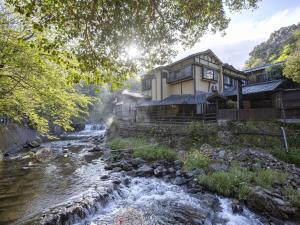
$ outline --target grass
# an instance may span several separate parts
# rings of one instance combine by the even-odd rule
[[[227,172],[222,171],[218,172],[211,173],[207,175],[200,175],[198,178],[198,182],[203,185],[207,187],[210,191],[216,192],[225,196],[237,196],[241,199],[245,199],[248,194],[250,190],[247,184],[247,180],[249,179],[248,175],[249,175],[247,171],[243,169],[238,169],[234,168]]]
[[[283,183],[285,180],[287,176],[286,173],[281,172],[272,170],[270,169],[266,169],[268,170],[260,170],[256,171],[254,179],[254,184],[266,188],[270,188],[276,183]]]
[[[161,159],[174,160],[177,158],[176,153],[174,150],[165,146],[159,146],[152,144],[148,142],[143,138],[136,138],[130,137],[132,138],[114,138],[109,144],[110,149],[115,150],[132,149],[133,151],[133,157],[140,157],[146,160],[151,161],[159,160]]]
[[[200,175],[198,178],[198,182],[202,185],[206,186],[210,191],[216,192],[225,196],[233,197],[237,197],[240,199],[245,199],[249,193],[250,189],[250,186],[261,186],[265,188],[273,188],[274,184],[279,182],[283,183],[286,177],[286,174],[282,172],[276,171],[270,169],[264,170],[250,171],[246,169],[238,167],[232,167],[228,172],[222,171],[210,173],[206,175]]]
[[[149,143],[147,143],[145,139],[141,138],[114,138],[109,144],[110,149],[115,150],[129,149],[140,148],[138,147],[149,145]]]
[[[295,164],[296,166],[300,166],[300,148],[290,148],[288,152],[287,152],[281,147],[276,147],[278,148],[274,148],[271,150],[271,154],[275,156],[277,158],[285,162]]]
[[[196,150],[195,150],[191,152],[187,155],[187,157],[184,161],[184,166],[187,170],[191,170],[199,168],[202,169],[208,168],[209,164],[209,160],[205,155],[200,152]]]
[[[288,198],[292,205],[296,207],[300,207],[300,191],[292,188],[293,187],[288,187],[284,189],[283,194]]]
[[[135,157],[140,157],[146,160],[150,161],[161,160],[159,159],[175,160],[177,157],[176,153],[174,150],[164,146],[152,147],[154,146],[150,146],[142,149],[138,149],[134,150],[133,155]]]

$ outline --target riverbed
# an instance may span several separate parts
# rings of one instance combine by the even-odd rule
[[[251,225],[262,224],[258,216],[246,209],[240,214],[233,214],[231,207],[231,200],[207,193],[190,194],[182,187],[165,182],[157,178],[131,178],[122,173],[110,173],[103,168],[106,164],[102,153],[90,151],[95,147],[95,139],[105,134],[106,130],[98,125],[87,125],[84,131],[66,135],[63,140],[52,141],[43,144],[33,151],[40,152],[45,148],[48,154],[37,154],[27,157],[6,160],[0,163],[0,224],[47,224],[47,220],[60,213],[64,210],[68,210],[76,204],[89,200],[89,206],[78,208],[80,216],[68,213],[69,218],[64,218],[65,224],[91,225],[118,224],[143,224],[147,225],[162,224],[223,224],[234,225],[247,224]],[[102,179],[104,175],[109,175],[107,179]]]

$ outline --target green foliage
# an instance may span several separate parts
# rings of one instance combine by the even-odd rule
[[[96,80],[103,82],[112,81],[114,85],[124,78],[141,62],[147,65],[163,63],[174,54],[174,46],[181,44],[187,47],[193,46],[205,33],[210,32],[223,31],[227,28],[229,21],[225,13],[225,7],[233,11],[239,11],[243,9],[251,9],[255,8],[258,0],[200,1],[168,0],[147,1],[143,0],[139,1],[126,0],[118,1],[105,0],[101,1],[62,1],[50,0],[46,1],[26,0],[6,0],[5,2],[14,8],[15,12],[25,15],[32,23],[33,29],[39,31],[51,28],[57,36],[57,44],[72,43],[72,49],[80,60],[82,69],[95,71]],[[131,45],[136,45],[143,49],[138,58],[126,59],[126,48]],[[51,46],[55,48],[60,46]]]
[[[236,152],[240,151],[243,147],[242,145],[238,144],[229,144],[231,145],[227,145],[226,148],[226,149],[230,150],[234,152]]]
[[[271,188],[274,184],[275,183],[280,183],[282,184],[285,180],[287,175],[286,174],[282,172],[269,169],[265,169],[267,170],[258,170],[256,171],[256,175],[254,178],[254,183],[259,186],[266,188]]]
[[[239,199],[244,199],[250,191],[250,190],[247,184],[247,181],[252,174],[253,173],[246,171],[248,170],[240,169],[236,169],[235,168],[227,172],[222,171],[208,174],[209,175],[200,175],[198,178],[198,182],[203,185],[207,187],[210,191],[216,192],[225,196],[235,196],[241,198]]]
[[[286,177],[286,174],[282,172],[269,169],[263,170],[250,171],[246,169],[234,166],[228,172],[222,171],[210,173],[206,175],[200,175],[198,178],[198,182],[203,185],[207,187],[211,191],[216,192],[225,196],[237,197],[241,199],[246,198],[250,190],[251,185],[257,186],[261,186],[265,188],[271,188],[276,183],[283,183]]]
[[[299,25],[290,25],[292,26],[283,27],[278,30],[272,33],[267,41],[260,44],[254,47],[254,49],[249,53],[250,57],[245,64],[245,68],[251,68],[263,65],[265,64],[274,63],[286,60],[292,60],[291,70],[284,72],[285,76],[290,76],[290,78],[294,77],[293,75],[289,75],[291,71],[295,71],[293,74],[296,74],[295,68],[296,61],[295,57],[290,58],[290,56],[297,52],[296,48],[300,39],[300,29]]]
[[[54,51],[46,51],[40,46],[49,44],[44,37],[49,33],[36,33],[35,39],[27,40],[28,33],[26,24],[22,19],[8,17],[2,10],[0,13],[0,44],[1,48],[0,55],[0,108],[1,116],[10,118],[17,122],[28,120],[31,126],[43,133],[47,133],[49,129],[49,122],[61,126],[66,130],[71,130],[72,119],[85,116],[89,105],[91,101],[90,97],[85,96],[79,93],[69,81],[70,76],[77,76],[81,73],[77,71],[70,65],[75,65],[78,63],[71,53],[63,49]]]
[[[108,145],[109,145],[110,149],[115,150],[129,149],[140,148],[138,147],[149,145],[144,139],[140,138],[116,138],[112,139]]]
[[[283,192],[286,197],[288,198],[292,205],[299,208],[300,206],[300,191],[295,189],[291,187],[286,187],[288,188],[285,188]]]
[[[134,150],[133,156],[136,157],[140,157],[146,160],[152,161],[164,159],[170,160],[174,160],[177,158],[176,153],[174,150],[164,146],[152,147],[154,146],[147,146],[147,147],[140,149],[138,149]]]
[[[195,122],[191,123],[187,129],[187,131],[189,134],[189,136],[195,146],[199,146],[205,143],[215,146],[217,146],[220,144],[220,140],[217,134],[220,128],[216,125],[218,124],[210,123]]]
[[[200,151],[194,150],[193,151],[189,153],[184,161],[184,166],[187,170],[191,170],[199,168],[202,169],[206,169],[209,165],[209,159],[203,154]]]
[[[290,78],[294,81],[300,83],[300,52],[298,51],[296,52],[290,56],[289,56],[286,64],[283,71],[285,77]]]
[[[140,157],[146,160],[152,161],[156,160],[163,159],[173,160],[177,158],[176,153],[175,151],[165,146],[158,146],[154,143],[151,144],[144,139],[142,138],[135,138],[131,137],[129,138],[115,138],[109,143],[109,147],[113,150],[117,150],[132,149],[133,151],[133,157]]]
[[[300,165],[300,149],[298,148],[289,148],[289,150],[287,153],[286,150],[282,147],[276,147],[272,149],[271,150],[271,154],[272,154],[277,158],[288,163],[290,163],[294,164],[299,167]]]

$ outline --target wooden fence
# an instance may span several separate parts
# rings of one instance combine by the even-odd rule
[[[217,113],[217,119],[222,120],[270,120],[279,119],[281,118],[281,114],[280,110],[273,108],[257,108],[253,109],[241,109],[240,110],[234,109],[219,109]]]

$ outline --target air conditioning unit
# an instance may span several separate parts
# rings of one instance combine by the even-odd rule
[[[213,92],[217,92],[218,90],[218,89],[217,85],[213,85],[211,88],[212,93]]]

